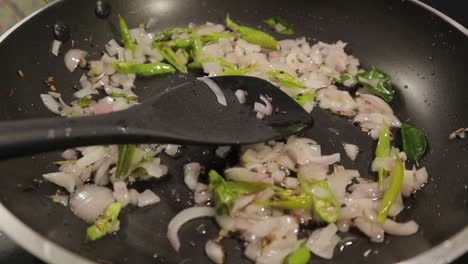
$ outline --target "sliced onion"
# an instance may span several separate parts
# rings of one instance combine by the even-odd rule
[[[236,90],[235,93],[235,95],[238,100],[240,104],[242,104],[246,103],[246,92],[243,90]]]
[[[77,188],[75,192],[71,195],[70,200],[70,207],[73,213],[80,218],[89,223],[94,223],[101,214],[107,206],[114,202],[114,196],[111,190],[105,187],[100,186],[92,184],[86,184]]]
[[[227,101],[225,96],[220,87],[213,81],[210,78],[206,77],[201,77],[197,79],[205,83],[215,95],[217,99],[218,103],[224,106],[227,106]]]
[[[405,223],[398,223],[392,220],[388,219],[387,218],[382,226],[385,232],[392,235],[401,236],[408,236],[413,234],[417,232],[419,228],[418,224],[414,221],[410,221]]]
[[[52,44],[51,53],[56,56],[58,56],[61,44],[62,44],[62,42],[58,40],[54,40]]]
[[[206,244],[205,245],[205,252],[211,261],[212,261],[217,264],[221,264],[225,262],[225,255],[223,249],[220,244],[212,240],[208,240]]]
[[[56,114],[61,114],[62,107],[61,106],[51,95],[47,94],[41,94],[40,97],[45,106],[51,111]]]
[[[105,147],[99,146],[101,147],[97,147],[91,152],[86,154],[76,162],[76,165],[82,168],[84,168],[90,165],[99,160],[103,159],[107,153],[107,149]]]
[[[238,211],[242,209],[252,202],[255,198],[255,195],[251,194],[252,195],[245,195],[240,197],[236,200],[232,209],[231,212],[233,214]]]
[[[130,199],[129,197],[129,193],[125,182],[119,181],[113,183],[114,196],[116,201],[122,204],[122,207],[124,207],[128,204]]]
[[[366,218],[362,217],[356,217],[354,220],[354,224],[355,224],[357,228],[369,237],[371,241],[379,243],[383,242],[384,238],[384,231],[380,225],[376,223],[368,221]]]
[[[169,241],[174,249],[178,252],[180,248],[180,241],[178,236],[178,232],[181,226],[187,222],[194,219],[202,217],[212,217],[216,216],[214,208],[210,207],[202,206],[204,207],[193,207],[185,209],[180,212],[173,218],[171,220],[168,226],[168,232],[167,234]]]
[[[263,104],[256,102],[254,104],[254,112],[260,113],[261,114],[265,116],[269,116],[272,114],[273,110],[272,104],[271,103],[265,96],[261,95],[260,98],[265,104],[264,106]]]
[[[155,193],[148,189],[143,192],[139,194],[138,199],[138,207],[142,207],[154,204],[159,202],[160,200],[160,199]]]
[[[345,143],[343,146],[347,155],[350,159],[354,161],[356,158],[359,152],[359,147],[353,144],[351,144]]]
[[[383,169],[387,171],[391,171],[393,167],[395,162],[394,158],[390,157],[376,157],[372,163],[371,168],[372,171],[378,171],[379,169]]]
[[[219,158],[225,159],[231,150],[231,146],[221,146],[217,147],[217,148],[215,152],[216,156],[221,157]]]
[[[73,72],[79,64],[82,68],[83,67],[85,66],[86,62],[85,58],[87,54],[88,53],[84,51],[79,49],[71,49],[65,54],[64,61],[67,68],[70,72]]]
[[[113,112],[113,108],[112,105],[106,102],[100,102],[91,107],[95,114],[99,115],[100,114],[104,114]]]
[[[169,156],[173,156],[177,155],[178,152],[180,147],[182,146],[178,145],[172,144],[169,144],[165,145],[165,150],[164,148],[165,153],[169,155]]]
[[[198,178],[200,174],[201,168],[200,164],[195,162],[194,162],[184,165],[184,181],[187,186],[190,190],[195,190],[198,184]]]
[[[73,175],[67,173],[59,172],[55,172],[57,173],[53,173],[43,174],[43,177],[47,179],[49,181],[55,184],[65,188],[68,192],[72,193],[75,187],[75,179]]]
[[[415,190],[418,190],[422,188],[427,182],[429,175],[428,177],[428,173],[425,167],[418,169],[415,174],[415,184],[414,186]]]
[[[201,205],[206,205],[211,199],[211,195],[212,195],[209,189],[208,185],[202,183],[198,183],[195,189],[194,196],[194,200],[196,204]]]
[[[333,256],[333,252],[335,247],[340,240],[340,238],[335,233],[339,230],[335,224],[329,224],[327,227],[318,229],[314,231],[307,241],[306,245],[313,253],[323,258],[327,259],[331,259]]]
[[[61,157],[67,160],[73,160],[77,159],[77,154],[75,150],[76,149],[69,149],[65,151],[61,154]]]

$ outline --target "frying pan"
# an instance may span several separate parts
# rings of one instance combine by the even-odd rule
[[[448,136],[452,130],[467,124],[468,78],[466,72],[468,57],[467,30],[456,23],[452,24],[423,8],[419,2],[394,0],[375,0],[349,1],[345,0],[307,1],[296,0],[280,1],[242,0],[233,1],[197,0],[111,0],[112,14],[108,21],[97,19],[94,15],[95,0],[63,0],[50,5],[4,37],[0,44],[0,71],[2,75],[0,98],[0,120],[22,119],[52,116],[40,101],[39,94],[48,90],[41,82],[49,76],[54,76],[56,85],[66,99],[71,99],[72,86],[77,84],[81,73],[77,70],[71,75],[63,65],[63,56],[55,57],[50,52],[51,26],[59,20],[69,25],[75,45],[90,52],[90,57],[97,58],[109,39],[118,37],[115,17],[120,14],[127,19],[128,24],[135,26],[151,17],[158,19],[155,30],[207,21],[221,23],[228,12],[234,20],[249,26],[260,26],[263,19],[279,14],[294,26],[297,36],[305,36],[312,41],[334,42],[340,39],[348,43],[347,52],[359,58],[364,68],[375,67],[389,74],[398,93],[392,106],[400,120],[407,121],[424,131],[431,147],[421,163],[429,169],[430,177],[427,186],[413,197],[404,201],[407,208],[398,218],[402,221],[413,219],[420,224],[420,232],[408,237],[387,236],[382,244],[369,243],[366,238],[354,231],[343,235],[351,244],[338,246],[333,260],[327,261],[314,256],[312,263],[393,263],[405,260],[409,263],[439,263],[453,260],[468,250],[468,174],[468,141],[449,141]],[[4,233],[43,260],[56,263],[85,263],[89,261],[111,261],[115,263],[209,263],[202,250],[206,240],[215,237],[218,230],[213,220],[196,220],[184,225],[180,233],[183,244],[180,254],[174,253],[166,238],[167,224],[176,213],[192,204],[189,190],[183,185],[181,165],[189,161],[201,161],[206,167],[221,168],[223,162],[215,158],[213,147],[197,146],[185,146],[182,156],[175,158],[163,156],[163,160],[169,167],[169,176],[159,181],[136,185],[137,189],[151,188],[163,199],[159,204],[145,208],[126,208],[120,217],[121,230],[94,243],[82,243],[86,224],[74,216],[68,208],[51,202],[47,196],[55,192],[56,187],[47,183],[27,192],[18,189],[17,184],[31,184],[44,173],[56,170],[52,162],[59,158],[59,152],[0,161],[0,202],[0,225]],[[364,150],[360,161],[354,162],[344,159],[343,166],[359,169],[362,174],[367,174],[375,143],[357,127],[352,126],[346,119],[315,109],[312,114],[316,124],[303,135],[316,139],[322,146],[324,153],[342,151],[341,142],[355,143]],[[185,76],[176,75],[137,80],[138,93],[143,97],[195,77],[198,73],[193,72]],[[222,242],[227,250],[227,263],[249,263],[242,255],[242,244],[233,238]],[[340,135],[329,133],[328,127],[340,131]],[[62,45],[62,51],[70,48],[70,41]],[[25,78],[19,78],[16,72],[21,69]]]

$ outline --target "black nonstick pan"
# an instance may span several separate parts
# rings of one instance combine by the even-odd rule
[[[52,25],[59,21],[69,25],[75,45],[90,52],[90,56],[98,56],[107,40],[118,37],[117,14],[124,16],[128,24],[136,26],[152,17],[157,19],[155,30],[207,21],[222,23],[227,14],[248,26],[261,25],[264,18],[280,15],[293,25],[297,36],[305,36],[312,41],[334,42],[340,39],[348,43],[347,52],[359,58],[364,68],[375,67],[389,74],[397,91],[392,107],[401,120],[410,122],[424,131],[429,141],[430,149],[421,163],[428,168],[430,179],[424,189],[405,201],[407,209],[399,218],[403,220],[413,219],[421,225],[418,233],[408,237],[387,236],[384,243],[374,244],[356,232],[348,235],[355,237],[353,245],[336,248],[335,258],[329,262],[314,256],[311,263],[393,263],[406,260],[410,263],[440,263],[453,260],[468,250],[468,140],[448,140],[448,136],[453,130],[468,125],[468,31],[460,26],[456,27],[412,1],[388,0],[269,1],[253,0],[222,1],[212,0],[109,0],[113,11],[108,20],[100,20],[94,15],[95,0],[63,0],[52,4],[25,22],[0,40],[1,73],[0,92],[0,121],[54,116],[41,103],[39,95],[49,89],[41,83],[49,76],[54,76],[56,85],[67,98],[71,98],[72,86],[77,83],[81,73],[77,71],[71,75],[63,65],[63,58],[53,56],[50,52]],[[182,165],[190,160],[202,161],[207,167],[221,167],[223,162],[215,158],[213,147],[186,146],[178,158],[162,157],[169,168],[169,177],[136,188],[150,188],[163,199],[155,206],[144,208],[126,208],[120,217],[121,229],[116,235],[106,237],[94,243],[83,243],[83,235],[87,225],[72,214],[68,208],[51,202],[47,196],[56,192],[56,186],[46,183],[28,192],[18,188],[18,184],[30,185],[43,174],[57,169],[52,163],[60,157],[58,152],[0,161],[0,225],[4,233],[43,260],[54,263],[84,263],[88,260],[109,263],[209,263],[204,251],[205,241],[217,234],[218,230],[213,220],[197,220],[184,225],[180,234],[183,244],[180,254],[174,252],[166,238],[167,224],[176,213],[191,205],[191,197],[182,180]],[[341,141],[358,144],[367,156],[356,163],[343,160],[345,166],[368,172],[375,142],[345,119],[316,109],[312,114],[316,123],[304,134],[321,142],[324,152],[342,151]],[[160,92],[163,88],[187,81],[176,74],[168,77],[137,81],[138,91],[142,96]],[[222,241],[227,251],[227,263],[250,263],[242,255],[242,244],[233,238]],[[331,134],[327,128],[333,128],[341,131],[339,136]],[[67,41],[61,50],[69,49],[72,41]],[[22,70],[24,78],[17,77],[18,70]],[[189,73],[188,78],[194,78],[197,73]]]

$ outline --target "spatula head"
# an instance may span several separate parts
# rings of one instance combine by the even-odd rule
[[[136,127],[148,129],[153,129],[160,134],[156,135],[197,143],[210,144],[244,144],[260,142],[282,138],[298,132],[312,123],[312,118],[300,105],[277,87],[269,82],[259,78],[242,76],[210,77],[221,88],[227,100],[227,107],[219,104],[215,95],[205,83],[199,80],[195,80],[167,90],[161,94],[143,103],[145,109],[134,108],[139,111],[131,127]],[[269,98],[273,108],[272,114],[262,119],[257,118],[257,113],[253,111],[255,102],[266,104],[259,98],[263,96]],[[242,105],[234,94],[238,90],[246,91],[246,102]]]

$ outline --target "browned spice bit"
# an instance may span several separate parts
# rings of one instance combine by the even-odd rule
[[[14,95],[14,89],[10,89],[8,95],[10,97]]]
[[[55,86],[55,85],[52,84],[50,87],[51,91],[56,92],[57,90]]]
[[[275,113],[278,113],[279,111],[279,107],[276,107],[275,109]]]
[[[19,77],[24,78],[24,74],[22,70],[18,70],[17,73]]]
[[[25,192],[31,191],[36,189],[36,187],[31,184],[17,184],[16,188],[22,191]]]
[[[39,187],[42,183],[43,184],[44,181],[40,178],[36,178],[32,181]]]
[[[59,189],[57,189],[56,194],[58,196],[64,196],[69,195],[63,191]]]
[[[74,48],[75,46],[75,40],[72,40],[71,43],[71,47]]]

